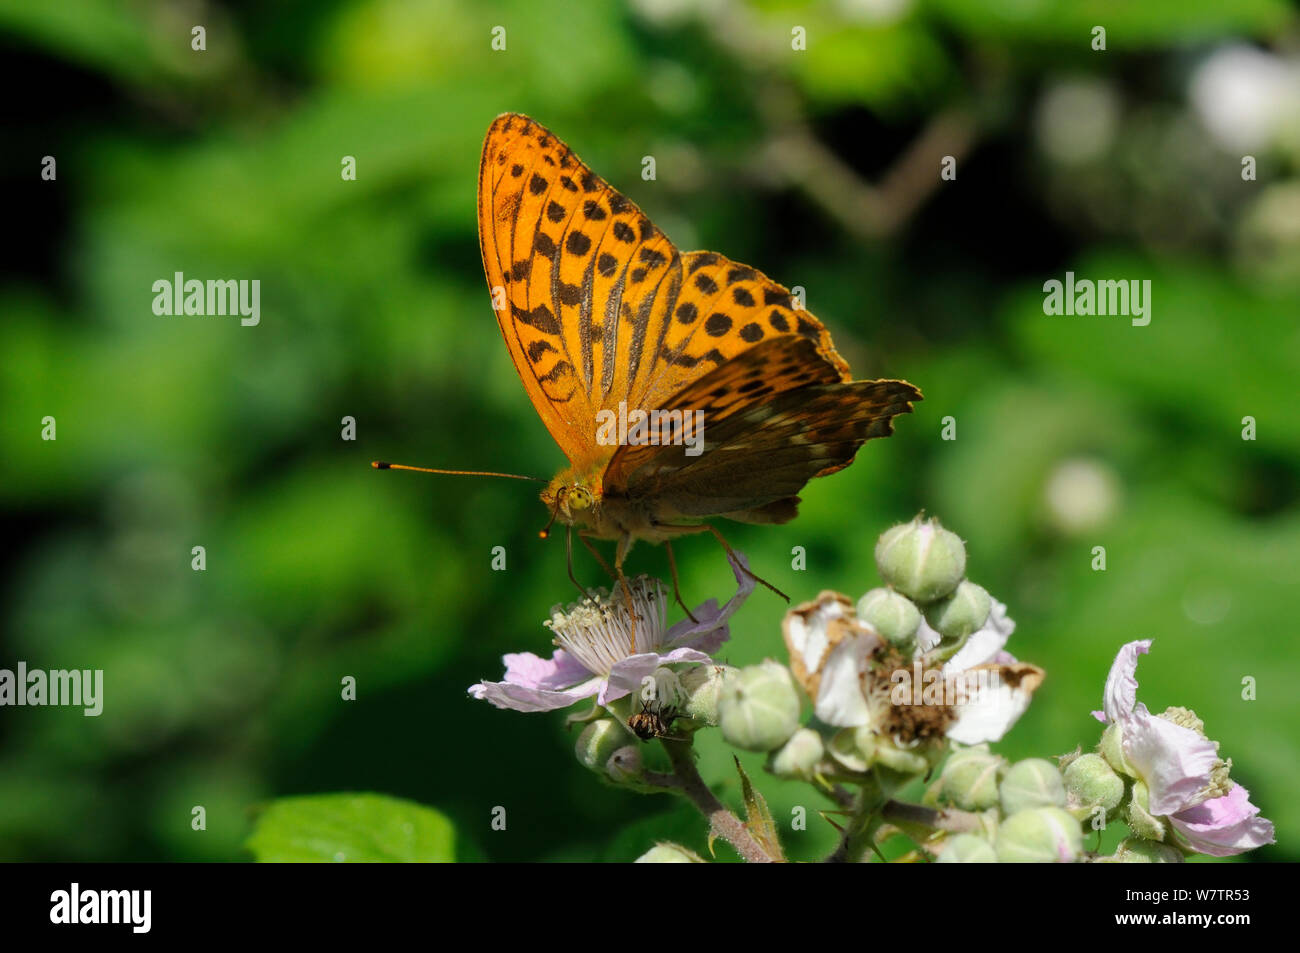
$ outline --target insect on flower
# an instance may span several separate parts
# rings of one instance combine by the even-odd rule
[[[641,710],[628,719],[628,727],[641,741],[648,741],[656,738],[668,736],[673,722],[681,715],[674,706],[643,699]]]
[[[570,463],[540,493],[550,515],[543,539],[557,520],[566,526],[570,579],[585,593],[571,571],[573,532],[627,592],[623,563],[636,540],[666,545],[677,603],[683,606],[670,541],[688,534],[712,533],[729,553],[732,549],[712,522],[720,518],[748,524],[781,524],[794,519],[804,484],[849,466],[864,441],[892,433],[892,417],[910,412],[921,391],[902,380],[854,380],[825,327],[803,307],[801,298],[755,269],[708,251],[680,252],[635,204],[590,170],[562,141],[530,118],[511,112],[492,122],[483,147],[478,184],[478,225],[483,264],[500,330],[531,403]],[[590,539],[616,542],[612,569]],[[467,473],[375,463],[376,468]],[[609,422],[621,421],[614,441]]]

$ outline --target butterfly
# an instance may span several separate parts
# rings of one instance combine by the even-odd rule
[[[790,291],[753,268],[708,251],[680,252],[634,203],[597,175],[549,130],[522,114],[506,113],[492,122],[483,145],[478,184],[478,225],[483,265],[500,330],[528,397],[569,463],[540,493],[548,510],[596,553],[588,538],[617,541],[614,576],[618,577],[635,540],[666,544],[682,535],[710,531],[727,545],[710,520],[721,518],[748,524],[782,524],[796,517],[800,489],[810,480],[847,467],[864,441],[892,433],[892,417],[909,411],[922,394],[911,384],[900,380],[854,381],[824,325],[797,304]]]

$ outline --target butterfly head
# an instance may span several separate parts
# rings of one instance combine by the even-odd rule
[[[568,472],[559,474],[543,491],[540,498],[552,513],[552,522],[557,518],[568,524],[581,523],[585,524],[591,521],[600,498],[599,490],[589,479],[579,478]]]

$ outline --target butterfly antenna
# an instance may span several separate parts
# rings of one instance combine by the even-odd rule
[[[373,461],[371,465],[374,469],[385,470],[402,470],[434,474],[496,477],[539,482],[547,482],[543,479],[529,476],[487,471],[472,471],[426,468],[392,463],[381,461]]]

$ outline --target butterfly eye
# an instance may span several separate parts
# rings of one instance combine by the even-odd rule
[[[575,485],[571,487],[566,495],[566,501],[569,508],[575,510],[583,510],[589,508],[592,503],[592,495],[588,489],[579,485]]]

